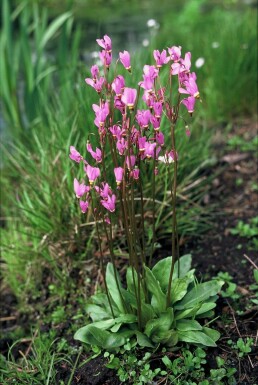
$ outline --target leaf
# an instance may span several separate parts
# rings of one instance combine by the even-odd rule
[[[44,47],[47,43],[53,36],[61,26],[68,19],[72,16],[72,14],[71,12],[68,12],[64,13],[55,19],[49,26],[46,30],[42,39],[40,43],[40,49],[43,49]]]
[[[171,293],[171,303],[172,305],[176,302],[180,300],[186,295],[188,286],[190,282],[189,278],[187,276],[183,278],[178,278],[173,281],[172,280]]]
[[[206,302],[208,303],[203,303],[199,309],[196,314],[196,316],[202,315],[202,314],[207,312],[215,308],[216,307],[216,303],[214,302]]]
[[[120,323],[120,322],[125,324],[130,323],[128,324],[137,322],[137,316],[133,314],[124,314],[119,317],[115,318],[116,323]]]
[[[153,297],[152,305],[153,309],[159,313],[165,311],[166,307],[166,296],[162,291],[160,285],[158,281],[150,269],[146,266],[144,266],[145,272],[145,277],[147,289],[152,293],[154,298]]]
[[[203,332],[207,335],[215,342],[220,338],[220,333],[216,330],[206,327],[203,327]]]
[[[154,346],[151,342],[149,338],[144,334],[138,331],[136,332],[137,342],[139,345],[139,346],[143,347],[147,347],[154,348]]]
[[[258,269],[255,269],[254,272],[254,278],[257,284],[258,282]]]
[[[202,327],[197,321],[193,320],[182,319],[182,320],[177,321],[176,325],[176,329],[180,331],[200,330],[202,330]]]
[[[178,340],[184,342],[199,344],[205,346],[217,347],[214,341],[207,335],[204,333],[200,331],[186,331],[184,332],[178,331]]]
[[[106,319],[108,320],[104,320],[96,322],[93,323],[95,327],[99,328],[100,329],[105,330],[109,329],[116,323],[115,320],[116,319]]]
[[[97,321],[110,318],[110,316],[111,314],[107,312],[101,307],[97,305],[93,304],[87,304],[85,307],[86,311],[94,322]]]
[[[179,319],[194,317],[201,306],[201,304],[198,304],[192,308],[187,309],[185,310],[179,311],[175,311],[175,320],[181,320]]]
[[[142,322],[143,326],[151,319],[155,318],[156,316],[156,314],[154,310],[150,304],[147,304],[143,302],[141,302],[141,308]],[[137,302],[135,297],[134,294],[133,294],[122,288],[122,293],[125,300],[127,304],[128,304],[133,308],[137,310]]]
[[[186,275],[190,270],[192,262],[192,259],[191,254],[186,254],[179,259],[179,278],[182,278],[186,276]],[[178,261],[176,261],[174,268],[173,279],[176,278],[178,278]]]
[[[167,340],[166,345],[170,347],[171,347],[175,346],[178,342],[178,332],[175,330],[174,330],[170,332],[170,338]]]
[[[112,263],[108,263],[106,269],[106,281],[108,289],[108,290],[111,296],[118,308],[121,313],[125,313],[124,305],[122,296],[121,291],[122,287],[119,275],[116,269]]]
[[[203,302],[208,299],[208,298],[217,294],[220,290],[224,282],[222,281],[212,280],[214,281],[209,281],[204,283],[198,284],[191,290],[187,293],[183,299],[177,304],[175,306],[176,309],[181,309],[190,308],[194,306],[199,303]]]
[[[148,321],[145,328],[144,332],[148,337],[152,337],[153,334],[157,334],[161,332],[168,331],[171,327],[174,320],[174,315],[173,310],[172,308],[168,308],[166,312],[162,313],[161,313],[159,317]]]
[[[152,271],[154,275],[159,282],[162,289],[164,293],[166,293],[168,288],[170,272],[172,260],[172,257],[167,257],[158,262],[153,268]],[[180,269],[180,278],[183,278],[190,269],[191,267],[191,256],[192,255],[188,254],[186,255],[181,257],[179,265]],[[173,275],[172,280],[176,278],[178,278],[178,261],[175,262],[175,263]]]
[[[153,342],[158,343],[165,344],[170,340],[172,333],[173,335],[175,331],[173,330],[169,330],[167,331],[159,331],[159,332],[154,334],[151,338]]]
[[[128,291],[136,295],[136,292],[138,296],[138,276],[136,270],[132,267],[131,266],[127,268],[126,276],[127,286]],[[144,294],[142,287],[140,287],[140,298],[144,300],[145,297]]]
[[[117,333],[111,333],[105,330],[102,330],[96,327],[92,324],[91,325],[87,325],[81,328],[75,333],[74,337],[75,339],[90,345],[96,345],[102,348],[107,350],[111,350],[115,348],[123,345],[126,341],[125,337],[123,337]]]
[[[168,287],[169,279],[169,275],[171,267],[172,259],[172,257],[168,257],[161,260],[153,267],[152,272],[156,279],[159,281],[161,288],[162,289],[165,294],[166,292]]]

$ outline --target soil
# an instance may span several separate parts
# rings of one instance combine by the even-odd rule
[[[254,283],[253,273],[254,265],[258,265],[257,251],[253,247],[252,239],[231,234],[231,229],[235,227],[239,220],[246,222],[257,215],[258,197],[257,189],[253,188],[253,183],[257,181],[257,155],[254,151],[228,150],[224,142],[225,135],[221,135],[221,127],[215,136],[214,147],[219,161],[213,173],[217,175],[213,181],[210,193],[204,199],[204,205],[216,203],[217,207],[212,228],[204,235],[188,239],[182,248],[181,255],[190,252],[193,257],[193,262],[200,278],[205,280],[214,276],[221,272],[227,272],[237,286],[238,299],[235,307],[236,301],[220,297],[217,303],[216,313],[219,317],[212,325],[220,331],[222,336],[216,349],[207,349],[207,371],[212,368],[216,368],[216,356],[221,356],[233,367],[237,369],[236,377],[238,385],[246,385],[257,384],[258,372],[258,352],[253,349],[251,353],[239,359],[237,352],[228,345],[227,340],[235,342],[240,338],[252,337],[257,343],[257,335],[258,307],[249,300],[254,296],[249,286]],[[114,371],[105,367],[106,360],[99,356],[75,370],[72,381],[69,385],[115,385],[121,384]],[[26,321],[15,311],[16,301],[9,290],[2,293],[1,331],[5,333],[21,325]],[[239,135],[248,141],[257,134],[257,125],[253,121],[247,120],[234,125],[228,136]],[[71,369],[65,360],[59,366],[55,384],[67,384],[71,375]],[[0,353],[6,356],[11,340],[5,337],[0,340]],[[80,354],[79,365],[87,359],[87,354]],[[19,345],[16,352],[28,348]],[[65,328],[59,333],[65,336]],[[16,355],[14,351],[14,359]]]

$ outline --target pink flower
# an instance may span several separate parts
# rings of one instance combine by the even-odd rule
[[[138,140],[139,151],[142,152],[144,152],[145,151],[146,137],[139,137]]]
[[[140,87],[144,89],[145,91],[150,92],[153,90],[154,86],[154,78],[153,80],[150,76],[144,75],[143,76],[143,81],[139,82]]]
[[[105,79],[102,77],[98,78],[100,79],[95,79],[87,78],[86,77],[85,82],[92,87],[99,93],[102,91],[103,86],[105,82]]]
[[[124,92],[121,99],[124,104],[127,105],[130,110],[131,110],[135,107],[134,106],[136,100],[137,94],[137,90],[132,88],[125,87],[124,90]]]
[[[86,146],[87,150],[91,155],[98,163],[102,162],[102,151],[98,148],[96,148],[96,152],[93,151],[92,148],[91,144],[88,141]]]
[[[145,75],[151,79],[153,80],[158,77],[159,71],[154,67],[156,66],[144,65],[143,69],[144,75]]]
[[[74,178],[74,191],[76,195],[77,198],[81,198],[85,193],[89,192],[90,188],[84,184],[80,184],[76,178]]]
[[[102,183],[102,187],[96,186],[95,187],[96,192],[104,199],[107,200],[109,195],[113,194],[112,193],[112,191],[109,185],[107,184],[109,183]]]
[[[201,97],[200,96],[197,84],[196,83],[196,75],[194,72],[189,74],[188,79],[183,82],[183,85],[187,88],[185,89],[181,87],[180,87],[178,91],[181,93],[189,94],[194,97],[197,98]]]
[[[190,115],[194,112],[194,108],[196,99],[194,96],[189,96],[191,97],[186,98],[181,101],[181,103],[185,105]]]
[[[125,81],[122,75],[118,75],[114,80],[112,84],[112,88],[114,92],[115,92],[117,96],[121,96],[123,92],[125,85]]]
[[[155,102],[153,103],[153,107],[154,113],[156,118],[160,118],[162,114],[162,110],[163,106],[161,102]]]
[[[156,148],[156,144],[155,142],[153,143],[146,142],[145,147],[144,156],[148,158],[154,158],[155,148]]]
[[[82,213],[86,213],[86,210],[87,212],[89,206],[89,202],[87,201],[80,200],[80,202],[79,202]]]
[[[100,59],[102,63],[105,67],[109,67],[112,61],[112,54],[110,50],[110,52],[108,51],[102,50],[99,54]]]
[[[170,57],[167,57],[167,53],[166,50],[164,50],[161,52],[158,50],[154,50],[153,52],[154,60],[155,58],[157,68],[161,68],[163,66],[161,65],[167,64],[170,59]]]
[[[117,125],[113,125],[112,127],[109,127],[109,131],[110,131],[113,137],[114,138],[119,140],[123,137],[122,136],[125,132],[125,131],[121,129],[121,127]]]
[[[164,144],[164,135],[163,133],[159,131],[159,132],[156,133],[156,142],[161,146],[165,145]]]
[[[108,35],[104,35],[103,39],[96,39],[97,42],[100,47],[104,48],[107,52],[111,52],[112,50],[112,43],[111,39]]]
[[[91,74],[94,80],[95,79],[99,76],[99,69],[97,65],[93,65],[91,68]]]
[[[148,127],[150,120],[151,116],[151,112],[148,110],[138,110],[136,116],[136,120],[137,122],[141,128],[148,128]]]
[[[155,116],[152,115],[151,118],[151,122],[155,131],[159,131],[160,127],[160,119]]]
[[[124,169],[121,167],[116,167],[118,168],[114,168],[114,172],[116,180],[117,185],[119,186],[121,183],[123,179],[123,177]]]
[[[128,69],[129,73],[131,71],[130,56],[129,52],[127,51],[122,52],[124,53],[120,52],[119,55],[119,57],[121,62],[127,71]]]
[[[119,110],[122,114],[123,116],[125,113],[125,104],[121,101],[121,97],[119,96],[115,96],[114,100],[114,104],[115,108]]]
[[[93,167],[88,164],[85,168],[84,168],[89,180],[90,185],[92,185],[95,181],[100,175],[100,169],[95,167]]]
[[[99,106],[95,104],[92,105],[93,109],[95,113],[96,117],[94,121],[95,125],[100,128],[104,126],[105,122],[106,119],[109,113],[109,107],[108,102],[105,102],[103,105]]]
[[[119,155],[124,155],[124,153],[127,148],[127,146],[128,142],[123,138],[121,138],[121,139],[117,141],[116,146],[119,153]]]
[[[173,46],[170,48],[168,48],[168,51],[170,55],[172,60],[176,62],[181,58],[181,46]]]
[[[135,166],[136,158],[134,155],[129,155],[131,156],[127,156],[126,159],[126,163],[129,170],[130,170]]]
[[[112,212],[116,211],[115,210],[116,197],[114,194],[111,196],[109,195],[106,200],[102,200],[100,201],[104,208],[105,207],[108,211]]]
[[[135,168],[134,170],[133,168],[132,175],[133,179],[138,180],[139,178],[140,172],[139,168]]]
[[[74,146],[70,146],[70,153],[69,155],[70,159],[74,160],[75,162],[80,163],[81,160],[83,160],[83,158],[80,153],[76,150]]]
[[[156,100],[155,96],[151,93],[145,90],[145,91],[142,98],[143,100],[150,109],[154,108],[153,107],[153,103],[154,104]]]
[[[171,65],[171,70],[172,75],[180,74],[180,73],[184,72],[188,72],[190,71],[191,63],[191,53],[189,52],[188,51],[185,55],[185,59],[179,59],[179,62],[176,62]]]

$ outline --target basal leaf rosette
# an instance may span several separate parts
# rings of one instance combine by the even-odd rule
[[[182,343],[192,344],[204,347],[215,347],[220,334],[216,331],[206,326],[207,320],[213,318],[217,295],[224,282],[216,280],[198,283],[194,274],[194,269],[191,269],[191,254],[183,255],[176,263],[172,281],[169,307],[166,303],[169,276],[172,258],[168,257],[159,261],[151,270],[145,265],[140,281],[134,268],[128,267],[126,275],[126,289],[122,284],[117,271],[111,263],[107,264],[106,275],[108,294],[99,293],[91,297],[91,303],[86,305],[86,309],[93,322],[79,329],[75,334],[74,338],[89,345],[96,345],[106,350],[112,350],[125,344],[128,339],[136,338],[139,346],[155,348],[158,344],[171,348]],[[137,314],[140,302],[141,315]],[[134,290],[139,285],[141,290]],[[111,313],[110,302],[114,313]]]

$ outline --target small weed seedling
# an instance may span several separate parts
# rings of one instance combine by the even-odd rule
[[[258,234],[258,218],[257,216],[253,218],[252,218],[249,223],[245,223],[244,221],[240,220],[238,222],[235,228],[231,228],[230,230],[232,235],[239,235],[240,237],[244,237],[250,239],[250,248],[255,248],[253,249],[258,250],[258,238],[257,240]]]

